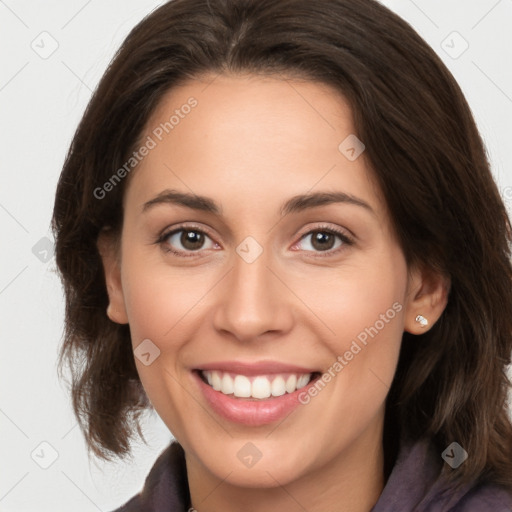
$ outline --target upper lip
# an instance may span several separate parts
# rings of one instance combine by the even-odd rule
[[[282,363],[277,361],[266,360],[255,362],[233,361],[221,361],[202,364],[195,369],[202,371],[215,370],[250,376],[255,375],[286,373],[307,374],[319,372],[318,370],[295,365]]]

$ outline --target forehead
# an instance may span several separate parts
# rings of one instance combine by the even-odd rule
[[[357,196],[374,205],[376,210],[384,208],[364,154],[353,160],[354,152],[361,150],[355,137],[351,108],[343,96],[330,86],[312,82],[246,75],[242,76],[210,76],[181,85],[168,91],[150,118],[141,137],[151,148],[141,160],[132,176],[125,199],[139,206],[165,188],[177,189],[201,195],[214,195],[222,205],[263,207],[281,204],[283,197],[318,190],[342,191]]]

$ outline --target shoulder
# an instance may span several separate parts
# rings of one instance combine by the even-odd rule
[[[494,484],[489,483],[474,486],[461,498],[451,512],[471,512],[475,511],[482,512],[512,512],[512,492],[505,489]]]
[[[441,456],[441,452],[430,439],[423,438],[415,441],[401,439],[400,449],[394,466],[381,495],[372,512],[434,512],[512,512],[512,492],[489,482],[465,484],[457,488],[446,479],[442,470],[444,461]]]
[[[143,488],[140,492],[119,508],[111,512],[154,512],[162,510],[185,511],[190,500],[184,450],[177,441],[173,441],[158,457],[146,478]]]

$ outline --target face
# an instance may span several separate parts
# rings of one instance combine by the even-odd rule
[[[150,147],[129,179],[125,195],[119,261],[104,259],[111,303],[110,316],[116,322],[129,323],[140,379],[156,411],[185,449],[190,468],[216,478],[251,487],[286,485],[340,461],[356,461],[367,448],[381,446],[384,402],[395,371],[404,329],[421,331],[410,318],[415,316],[422,284],[420,277],[412,278],[394,234],[388,212],[371,175],[365,153],[356,140],[350,106],[337,92],[322,84],[250,76],[223,76],[195,81],[171,90],[155,111],[141,139]]]

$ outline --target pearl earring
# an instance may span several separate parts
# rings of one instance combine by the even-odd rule
[[[428,321],[425,317],[421,315],[417,315],[415,319],[421,326],[423,328],[427,326],[429,322]]]

